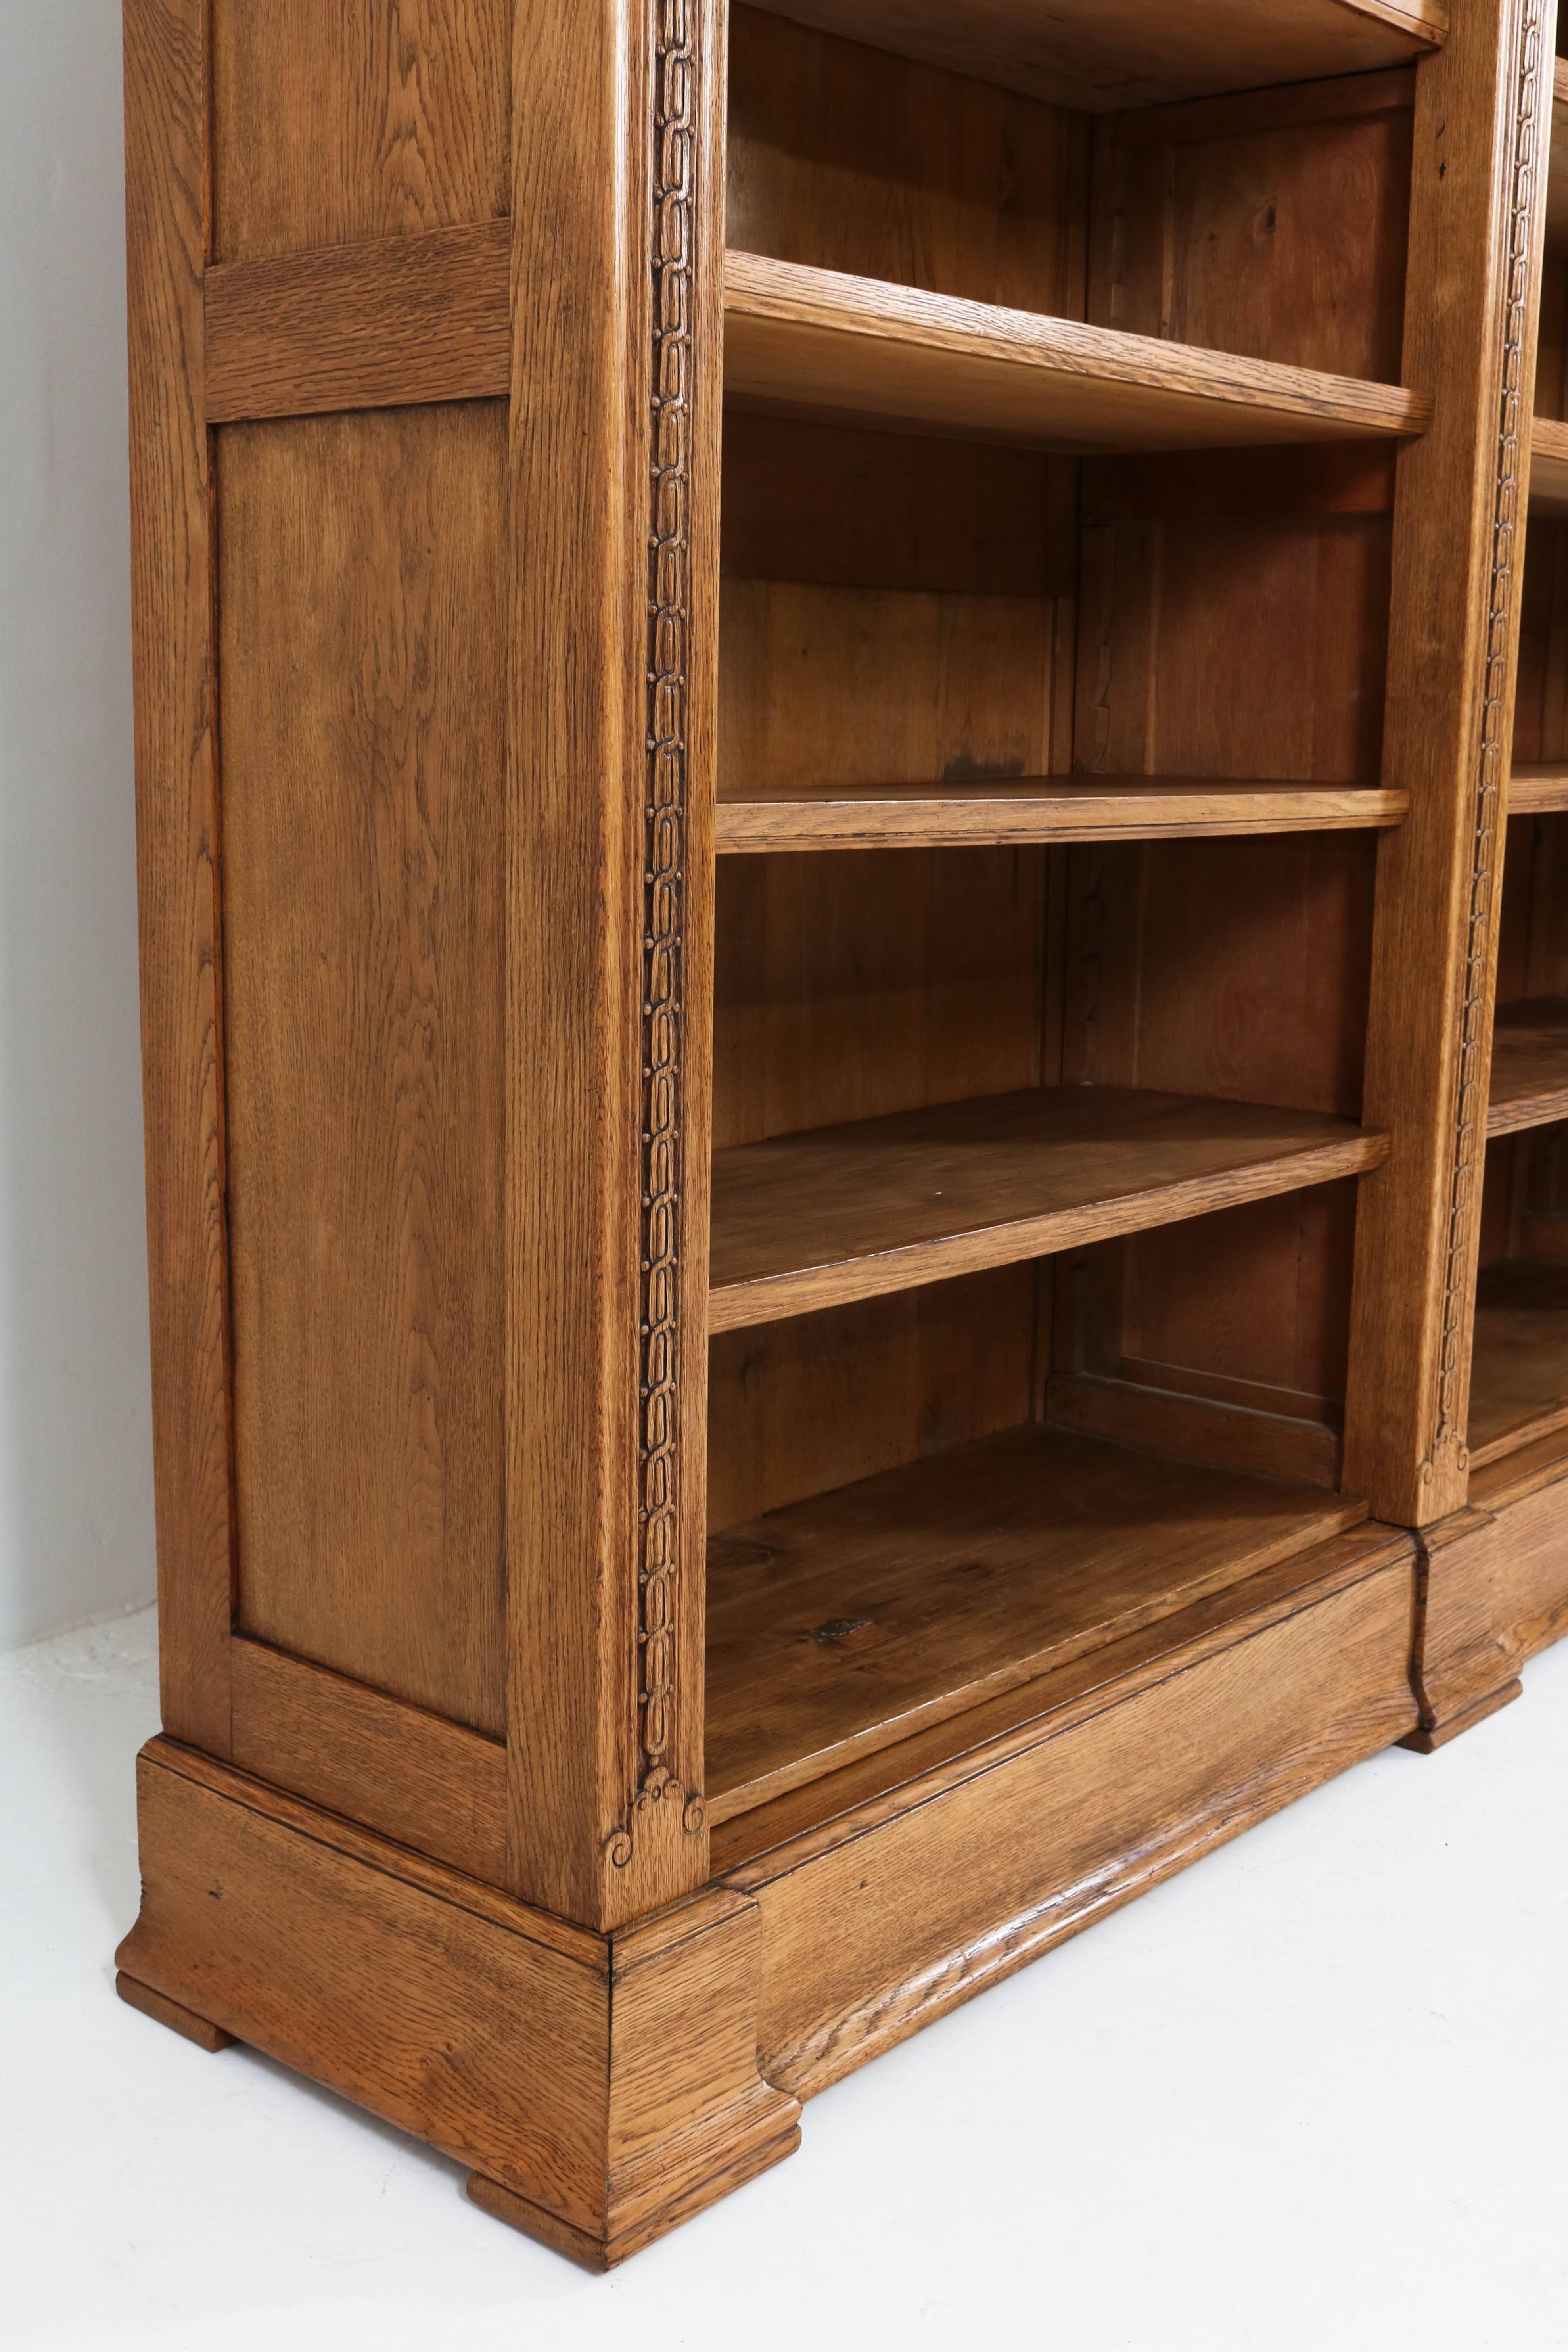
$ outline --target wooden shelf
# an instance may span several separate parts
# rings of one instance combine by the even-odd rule
[[[1047,777],[961,785],[900,784],[806,794],[788,789],[762,789],[744,794],[720,794],[716,844],[721,854],[837,850],[893,846],[935,846],[1275,834],[1392,827],[1407,814],[1409,794],[1378,786],[1091,777]]]
[[[1314,1487],[1184,1465],[1036,1424],[975,1443],[796,1505],[710,1542],[708,1566],[707,1771],[710,1819],[721,1822],[1227,1588],[1362,1521],[1365,1507]]]
[[[1430,402],[1415,393],[966,300],[731,250],[725,258],[725,394],[820,416],[860,415],[1080,453],[1173,450],[1394,437],[1420,433],[1430,417]]]
[[[1110,1087],[1068,1087],[1016,1093],[791,1135],[714,1153],[709,1328],[714,1332],[754,1325],[1033,1257],[1366,1171],[1386,1159],[1388,1138],[1326,1115],[1179,1095]]]
[[[1447,31],[1447,11],[1432,0],[1203,0],[1149,5],[1146,0],[761,0],[762,5],[796,21],[1004,85],[1047,100],[1102,111],[1399,65],[1430,51]]]
[[[1517,764],[1512,770],[1510,781],[1508,808],[1510,816],[1530,814],[1550,814],[1568,809],[1568,766],[1559,762]]]
[[[1488,1136],[1500,1136],[1568,1119],[1568,999],[1541,999],[1498,1006],[1496,1011],[1488,1124]]]
[[[1523,1257],[1484,1268],[1479,1277],[1471,1381],[1468,1441],[1472,1468],[1478,1468],[1568,1425],[1568,1265]]]
[[[1568,516],[1568,425],[1537,416],[1532,428],[1530,494],[1531,510],[1548,517]]]

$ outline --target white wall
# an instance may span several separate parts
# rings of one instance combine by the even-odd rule
[[[151,1599],[154,1576],[137,986],[129,608],[120,0],[0,0],[0,1648]]]

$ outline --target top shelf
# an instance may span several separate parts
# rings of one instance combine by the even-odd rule
[[[1394,438],[1420,433],[1429,420],[1430,402],[1409,391],[1182,345],[731,250],[725,260],[725,394],[816,416],[857,415],[1083,454],[1192,449]]]
[[[758,0],[766,10],[809,26],[1008,87],[1040,100],[1099,112],[1400,65],[1431,52],[1447,31],[1448,11],[1436,0]]]

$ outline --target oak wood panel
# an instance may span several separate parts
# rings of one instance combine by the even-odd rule
[[[1554,244],[1568,239],[1568,62],[1560,56],[1554,60],[1551,143],[1546,205],[1546,234],[1549,241]]]
[[[510,391],[510,325],[509,293],[510,224],[503,220],[479,227],[466,226],[214,268],[205,278],[206,413],[212,423],[458,399],[505,398]]]
[[[1375,1167],[1386,1151],[1384,1138],[1320,1115],[1119,1088],[1065,1087],[987,1098],[798,1134],[715,1154],[709,1328],[715,1332],[1063,1249]]]
[[[741,784],[796,789],[883,782],[890,775],[948,784],[1044,772],[1070,689],[1070,610],[1042,597],[1004,598],[728,580],[722,590],[719,792],[722,798]]]
[[[505,772],[505,412],[479,405],[229,427],[220,446],[221,646],[230,754],[223,797],[240,1622],[248,1632],[458,1722],[497,1734],[504,1729],[503,1433],[501,1403],[502,781]]]
[[[805,795],[787,786],[721,789],[716,809],[719,854],[868,848],[904,844],[927,846],[1267,834],[1380,828],[1401,821],[1408,798],[1375,786],[1288,785],[1097,776],[1091,779],[1040,777],[980,784],[955,782],[939,793],[921,783],[823,790]]]
[[[1557,814],[1568,809],[1568,766],[1552,761],[1514,763],[1510,776],[1508,803],[1510,816],[1529,814]]]
[[[869,425],[833,425],[733,407],[724,417],[721,560],[726,580],[768,580],[836,587],[998,597],[1072,597],[1077,581],[1075,461],[1000,444],[879,431]]]
[[[251,1640],[238,1638],[233,1645],[234,1761],[238,1768],[494,1886],[506,1885],[506,1759],[503,1745]]]
[[[1430,433],[1401,451],[1396,498],[1384,778],[1413,793],[1406,824],[1381,837],[1363,1117],[1393,1131],[1394,1180],[1378,1171],[1360,1188],[1343,1476],[1387,1521],[1420,1527],[1443,1519],[1465,1503],[1468,1339],[1478,1243],[1499,893],[1492,884],[1513,728],[1522,451],[1530,446],[1536,346],[1536,292],[1544,226],[1538,10],[1499,0],[1456,15],[1446,47],[1416,75],[1412,213],[1403,375],[1415,382],[1443,370],[1445,392]]]
[[[1023,1423],[1032,1417],[1037,1351],[1037,1269],[1026,1263],[714,1337],[709,1349],[709,1526],[719,1530],[757,1518],[764,1513]]]
[[[1384,515],[1393,511],[1397,450],[1386,443],[1354,442],[1254,450],[1200,451],[1080,460],[1084,524],[1276,522],[1333,515]]]
[[[204,0],[127,0],[124,21],[134,738],[142,1060],[163,1721],[171,1732],[223,1757],[230,1748],[228,1650],[233,1605],[233,1528],[223,1022],[209,453],[205,420],[201,290],[206,215],[207,61]]]
[[[1560,1430],[1476,1470],[1471,1491],[1492,1522],[1488,1549],[1495,1615],[1522,1661],[1568,1633],[1568,1495],[1563,1483],[1568,1475],[1568,1456]]]
[[[1155,1453],[1172,1460],[1337,1487],[1340,1449],[1336,1432],[1328,1423],[1250,1408],[1232,1402],[1144,1386],[1131,1381],[1082,1373],[1055,1373],[1047,1387],[1045,1417],[1052,1425]]]
[[[139,1759],[139,1808],[144,1881],[142,1916],[119,1953],[128,1975],[233,2036],[254,2044],[468,2165],[527,2210],[508,2216],[580,2258],[604,2269],[798,2145],[798,2107],[759,2080],[755,2040],[758,1912],[747,1899],[716,1890],[613,1939],[592,1937],[161,1740]]]
[[[746,1144],[784,1133],[1036,1085],[1040,1077],[1043,1034],[1041,966],[1047,919],[1045,851],[972,848],[724,859],[719,868],[717,989],[714,1021],[714,1141],[719,1148]]]
[[[1413,87],[1409,75],[1330,81],[1299,91],[1119,116],[1096,143],[1088,317],[1108,327],[1347,377],[1398,384],[1410,201]]]
[[[1568,1265],[1517,1257],[1483,1268],[1478,1281],[1468,1439],[1472,1469],[1478,1469],[1568,1425]]]
[[[1568,999],[1542,999],[1498,1006],[1496,1013],[1487,1131],[1490,1137],[1548,1125],[1568,1118]]]
[[[395,0],[395,5],[323,7],[315,0],[213,0],[214,256],[223,263],[492,219],[507,214],[510,191],[510,47],[515,0]]]
[[[795,1840],[731,1875],[759,1901],[764,1927],[759,2046],[767,2074],[807,2096],[1334,1773],[1376,1751],[1415,1722],[1407,1674],[1415,1609],[1408,1539],[1385,1535],[1357,1559],[1329,1568],[1317,1553],[1318,1589],[1247,1612],[1245,1587],[1225,1597],[1229,1622],[1217,1640],[1173,1641],[1134,1677],[971,1755],[967,1769],[933,1772]]]
[[[761,0],[782,16],[994,80],[1037,97],[1094,110],[1155,104],[1218,90],[1243,89],[1381,68],[1428,52],[1447,32],[1447,11],[1434,0],[1274,0],[1263,10],[1248,0],[1206,0],[1203,6],[1131,0]]]
[[[1029,1425],[794,1507],[734,1531],[710,1560],[708,1785],[716,1820],[765,1801],[1138,1628],[1335,1535],[1365,1516],[1363,1507],[1310,1487],[1187,1468],[1062,1432]]]
[[[726,235],[731,247],[978,300],[1068,317],[1081,314],[1083,190],[1088,172],[1088,122],[1077,115],[738,5],[731,8],[728,107]]]
[[[731,251],[725,271],[725,393],[829,415],[855,412],[1084,453],[1396,437],[1423,433],[1432,412],[1426,394],[1223,354]]]

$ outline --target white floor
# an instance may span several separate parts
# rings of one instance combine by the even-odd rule
[[[246,2050],[209,2058],[112,1998],[110,1952],[137,1906],[131,1758],[156,1722],[152,1615],[0,1659],[0,2346],[200,2346],[204,2352],[397,2352],[409,2346],[875,2352],[882,2345],[1183,2347],[1447,2352],[1568,2347],[1568,1643],[1529,1670],[1525,1700],[1431,1760],[1393,1751],[1312,1797],[811,2105],[800,2155],[606,2280],[593,2280],[468,2207],[458,2169]]]

